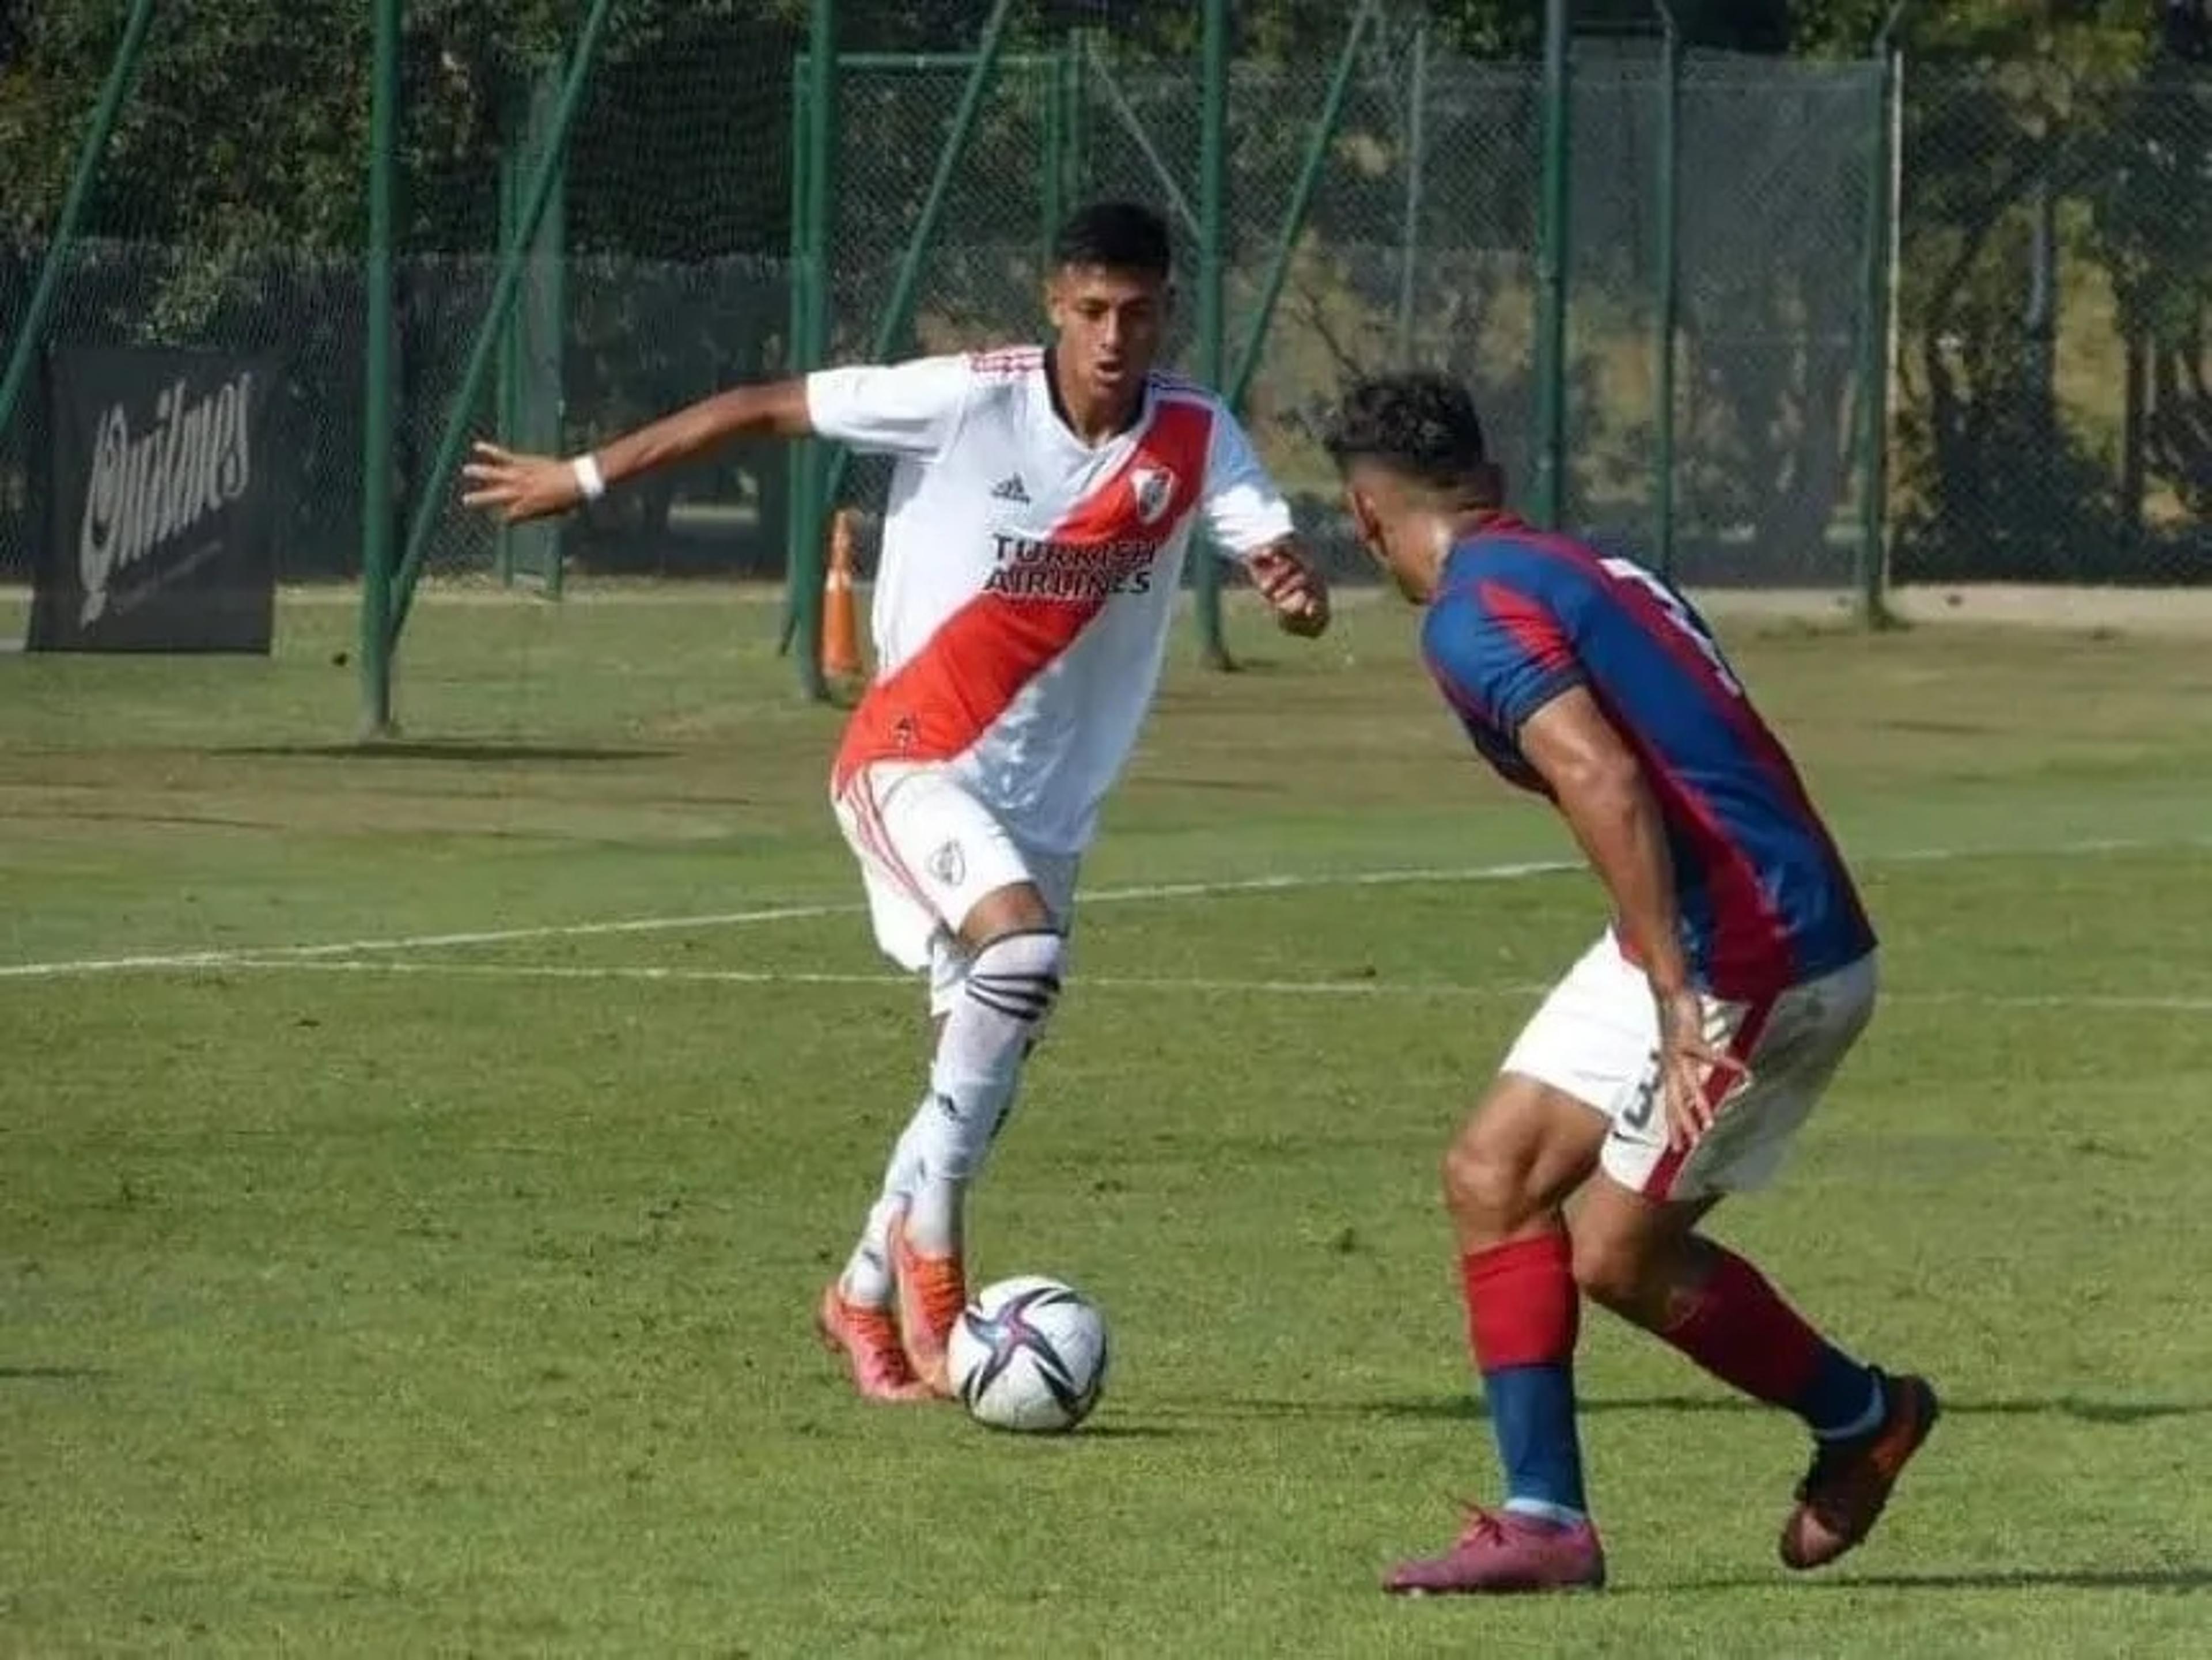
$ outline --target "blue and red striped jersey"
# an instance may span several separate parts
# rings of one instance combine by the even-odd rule
[[[1572,686],[1584,686],[1637,757],[1665,822],[1686,954],[1699,985],[1723,998],[1760,997],[1844,966],[1874,948],[1875,938],[1853,880],[1786,751],[1763,720],[1694,607],[1646,568],[1499,514],[1453,546],[1423,623],[1422,644],[1428,667],[1480,753],[1509,782],[1549,797],[1549,787],[1521,751],[1516,736],[1531,714]]]

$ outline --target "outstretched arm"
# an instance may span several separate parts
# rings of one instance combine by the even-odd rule
[[[805,381],[789,379],[726,389],[617,438],[592,453],[571,459],[521,453],[480,440],[474,447],[475,459],[463,467],[465,507],[489,508],[512,524],[568,511],[616,483],[696,459],[735,439],[757,436],[797,437],[811,431]]]
[[[752,437],[795,438],[807,435],[812,429],[805,380],[793,378],[730,388],[611,441],[596,452],[596,461],[609,486],[646,472],[691,461],[733,440]]]
[[[511,522],[563,512],[617,483],[698,458],[732,440],[750,437],[797,437],[811,434],[845,443],[863,453],[927,456],[939,450],[959,425],[974,380],[966,357],[941,355],[889,365],[858,364],[814,371],[802,376],[729,388],[616,439],[590,454],[568,459],[514,453],[493,444],[478,443],[476,459],[465,468],[465,505],[491,508]]]

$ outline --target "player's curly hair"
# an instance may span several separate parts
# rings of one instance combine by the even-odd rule
[[[1462,384],[1442,374],[1416,371],[1367,379],[1353,386],[1343,398],[1323,437],[1325,447],[1341,468],[1357,459],[1379,463],[1394,472],[1437,489],[1455,493],[1482,492],[1490,476],[1484,432],[1471,395]]]

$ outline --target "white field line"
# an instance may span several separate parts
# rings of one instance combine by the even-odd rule
[[[759,908],[742,910],[304,944],[215,948],[196,952],[132,953],[106,958],[0,964],[0,978],[46,978],[94,973],[221,967],[254,959],[314,959],[522,942],[530,940],[701,930],[866,914],[860,903],[825,903]],[[1102,889],[1080,894],[1081,906],[1308,889],[1510,880],[1578,868],[1571,861],[1543,860],[1462,867],[1420,868],[1349,873],[1293,874]]]
[[[750,986],[912,987],[917,976],[889,973],[696,968],[645,964],[558,964],[460,962],[380,957],[349,959],[281,958],[237,958],[209,967],[220,971],[309,971],[475,978]],[[1127,976],[1079,973],[1075,984],[1109,990],[1335,997],[1371,995],[1479,997],[1534,995],[1548,988],[1537,982],[1485,986],[1444,982],[1397,982],[1364,979],[1307,980],[1192,976]]]
[[[846,903],[771,907],[696,915],[654,917],[316,943],[221,948],[181,952],[140,952],[106,958],[0,965],[0,978],[35,978],[106,972],[217,967],[252,958],[307,959],[518,942],[558,937],[580,937],[672,931],[821,918],[859,913],[866,907]]]
[[[497,981],[615,982],[706,985],[884,988],[912,986],[915,976],[884,973],[693,968],[656,965],[593,965],[455,962],[386,957],[359,958],[242,958],[206,966],[216,971],[317,972],[486,979]],[[1546,982],[1472,983],[1359,979],[1297,980],[1189,976],[1121,976],[1078,974],[1074,984],[1085,991],[1340,998],[1524,999],[1540,996],[1551,988]],[[2212,996],[2077,994],[2006,994],[1969,992],[1886,992],[1884,1000],[1911,1004],[1959,1004],[1992,1007],[2089,1009],[2212,1013]]]
[[[113,972],[207,969],[278,959],[304,961],[540,940],[713,929],[863,915],[866,907],[853,902],[769,906],[721,912],[630,918],[313,943],[214,948],[193,952],[143,952],[100,958],[0,964],[0,980],[50,978]],[[1291,873],[1092,890],[1079,895],[1079,906],[1310,890],[1508,881],[1579,870],[1577,861],[1546,860],[1454,867],[1419,867],[1361,873]],[[2125,851],[2203,847],[2202,841],[2108,838],[2042,846],[1917,849],[1858,860],[1862,866],[2006,857],[2093,857]]]

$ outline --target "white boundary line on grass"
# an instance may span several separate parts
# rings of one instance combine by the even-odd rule
[[[821,903],[672,916],[654,916],[315,943],[214,948],[194,952],[141,952],[111,957],[0,964],[0,979],[46,979],[103,973],[204,969],[295,962],[528,941],[707,929],[864,915],[866,906],[855,903]],[[1258,893],[1410,885],[1501,882],[1581,870],[1577,860],[1540,860],[1454,867],[1416,867],[1361,873],[1293,873],[1100,889],[1079,894],[1080,906]],[[2154,839],[2101,838],[2036,847],[2013,846],[1918,849],[1867,857],[1854,862],[1864,866],[2010,857],[2092,857],[2126,851],[2199,849],[2212,843],[2191,838]]]
[[[696,968],[647,964],[564,964],[411,960],[388,956],[351,959],[245,958],[214,965],[227,971],[307,971],[514,980],[617,982],[703,985],[912,988],[917,976],[889,973]],[[1304,980],[1196,976],[1136,976],[1083,974],[1078,981],[1082,987],[1127,991],[1322,996],[1382,995],[1470,997],[1536,995],[1549,988],[1535,982],[1480,986],[1463,983],[1395,982],[1363,979]]]
[[[256,959],[318,959],[529,941],[695,930],[866,915],[865,903],[846,902],[777,906],[726,912],[541,925],[489,930],[302,944],[215,948],[196,952],[135,953],[106,958],[0,964],[0,978],[52,978],[95,973],[223,967]],[[1510,880],[1577,869],[1570,860],[1541,860],[1460,867],[1415,868],[1364,873],[1278,875],[1104,889],[1081,893],[1078,901],[1082,906],[1323,888]]]
[[[106,958],[0,965],[0,978],[40,978],[84,974],[225,966],[252,958],[309,959],[518,942],[551,938],[582,937],[683,930],[818,918],[860,913],[866,907],[847,903],[772,907],[696,915],[653,917],[343,941],[209,949],[197,952],[137,953]]]
[[[425,961],[385,956],[359,958],[240,958],[214,966],[224,971],[313,972],[473,978],[499,981],[613,982],[704,985],[885,988],[910,988],[915,976],[884,973],[692,968],[646,964],[563,964]],[[1084,990],[1354,998],[1532,999],[1551,989],[1547,982],[1500,982],[1486,985],[1458,982],[1081,975],[1077,982]],[[2212,1013],[2212,995],[2132,995],[2087,993],[2017,994],[1932,991],[1884,994],[1885,1000],[1911,1004],[1954,1004],[2026,1009],[2057,1008]]]

